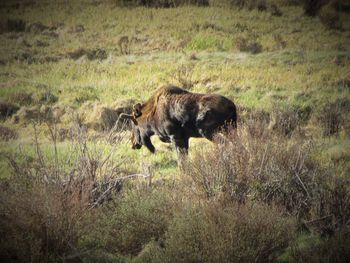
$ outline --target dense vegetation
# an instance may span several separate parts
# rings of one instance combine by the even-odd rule
[[[38,0],[34,1],[8,1],[0,4],[0,254],[5,262],[319,262],[345,262],[350,256],[350,29],[349,3],[345,1],[296,0],[140,1],[118,1],[81,0],[63,2]],[[172,83],[194,92],[219,93],[232,99],[238,106],[239,126],[216,144],[200,139],[191,139],[189,157],[179,169],[173,147],[154,139],[158,153],[152,155],[145,149],[132,152],[129,141],[129,125],[118,121],[119,114],[130,109],[135,102],[145,101],[159,86]]]

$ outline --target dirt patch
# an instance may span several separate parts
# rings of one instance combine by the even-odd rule
[[[2,141],[6,141],[13,140],[18,138],[18,133],[14,130],[2,125],[0,125],[0,140]]]

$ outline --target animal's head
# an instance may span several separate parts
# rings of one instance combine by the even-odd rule
[[[138,119],[142,114],[141,109],[142,107],[140,103],[136,103],[138,104],[134,105],[132,114],[121,114],[120,116],[122,119],[126,119],[131,120],[132,124],[132,132],[131,137],[132,149],[140,149],[142,146],[142,141],[141,132]]]

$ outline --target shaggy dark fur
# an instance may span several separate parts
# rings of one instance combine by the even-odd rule
[[[231,126],[236,127],[237,123],[237,116],[235,104],[230,100],[225,97],[218,95],[192,93],[175,86],[168,86],[160,88],[145,104],[136,104],[134,107],[133,115],[123,115],[133,121],[132,144],[132,149],[138,149],[145,145],[152,153],[156,150],[151,142],[150,137],[157,134],[162,142],[173,142],[180,153],[187,153],[189,144],[188,143],[190,137],[203,137],[212,140],[215,133],[222,129],[226,129]]]

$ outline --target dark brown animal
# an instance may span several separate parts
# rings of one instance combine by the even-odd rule
[[[173,142],[178,152],[183,153],[187,153],[189,145],[189,137],[204,137],[212,141],[215,133],[222,129],[227,129],[231,126],[236,128],[237,120],[237,116],[235,104],[227,98],[219,95],[204,94],[192,93],[175,86],[167,86],[161,88],[144,104],[136,104],[131,115],[125,114],[121,117],[131,119],[133,123],[132,136],[132,149],[140,149],[144,144],[153,154],[156,150],[151,141],[151,136],[156,135],[164,142]]]

